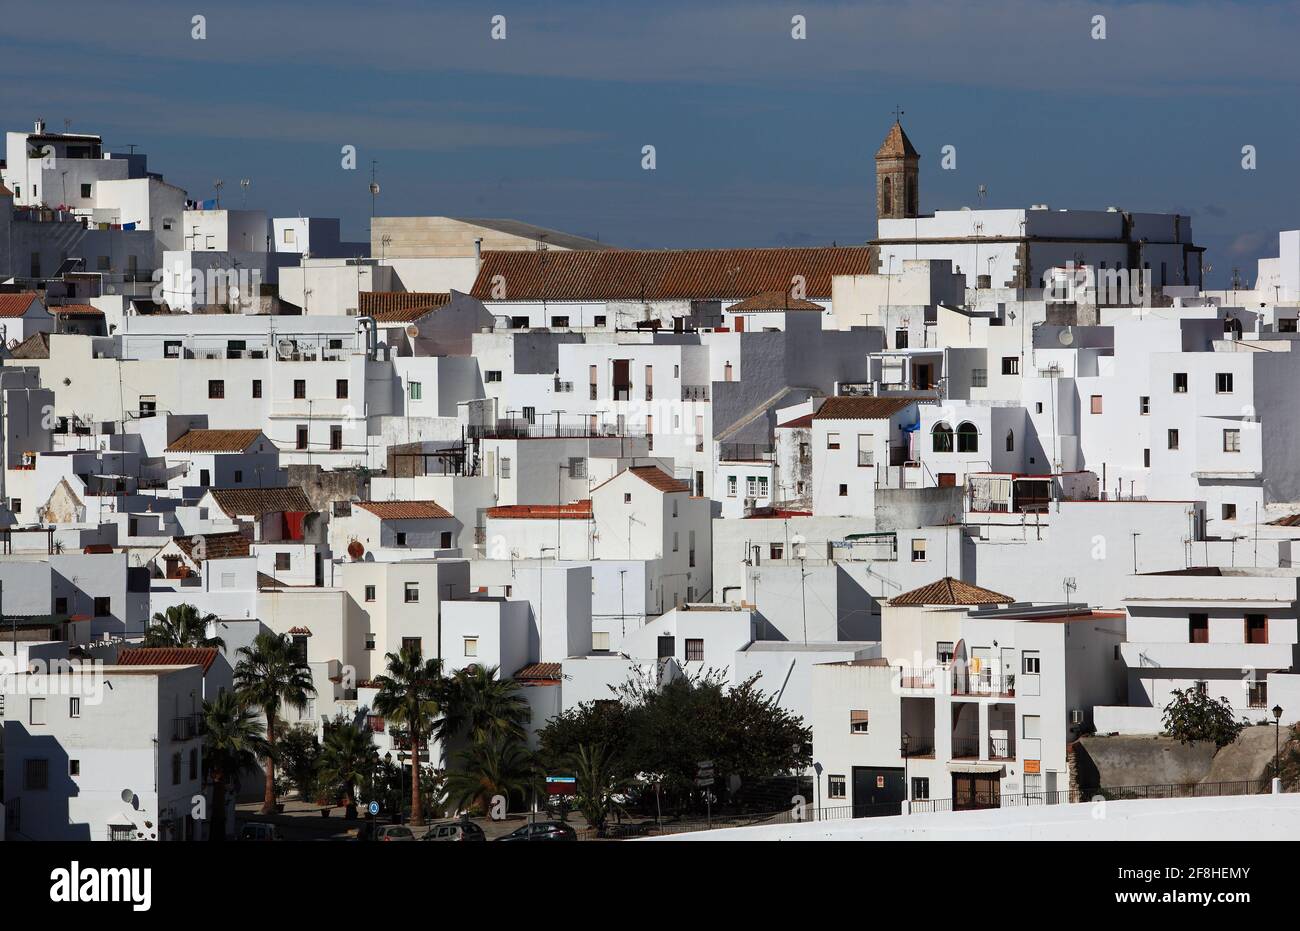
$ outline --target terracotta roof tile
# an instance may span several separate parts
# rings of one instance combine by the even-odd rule
[[[759,293],[729,307],[726,311],[735,313],[764,312],[806,311],[825,312],[825,306],[806,300],[792,297],[787,290],[771,290]]]
[[[214,647],[177,648],[173,647],[137,647],[123,649],[119,652],[117,664],[128,666],[143,666],[198,665],[202,667],[205,673],[211,668],[220,651]]]
[[[684,492],[690,492],[691,488],[689,484],[670,475],[657,466],[635,466],[627,470],[659,490],[667,493]]]
[[[915,403],[917,399],[905,397],[863,397],[835,396],[827,399],[813,416],[813,420],[842,419],[852,420],[865,419],[886,419]]]
[[[289,629],[288,633],[291,635],[312,636],[310,629],[304,626],[296,626]]]
[[[0,318],[15,318],[23,316],[34,301],[39,301],[39,295],[33,291],[27,291],[14,294],[0,294]]]
[[[250,556],[250,541],[238,531],[220,533],[173,537],[174,541],[186,556],[196,563],[200,563],[205,559],[240,558]],[[202,556],[198,555],[198,542],[201,538],[203,542]]]
[[[902,128],[899,122],[895,121],[888,132],[886,137],[876,154],[876,159],[898,158],[902,157],[913,158],[919,158],[919,154]]]
[[[947,577],[890,598],[888,603],[892,606],[906,606],[951,605],[970,606],[1014,603],[1014,598],[950,577]]]
[[[562,677],[562,664],[558,662],[539,662],[529,664],[516,671],[512,677],[517,680],[548,681],[559,681]]]
[[[1289,514],[1266,523],[1270,526],[1291,527],[1296,527],[1300,526],[1300,514]]]
[[[446,305],[450,300],[450,292],[360,292],[359,297],[359,315],[370,316],[379,322],[413,322],[433,310]]]
[[[25,339],[11,350],[10,357],[16,359],[46,359],[50,358],[49,347],[49,333],[38,331]]]
[[[811,427],[812,421],[814,417],[814,413],[809,413],[776,425],[779,428],[787,428],[798,429]]]
[[[866,274],[875,272],[876,254],[873,246],[748,249],[560,251],[486,251],[471,294],[482,301],[494,301],[494,279],[500,276],[505,282],[505,300],[616,300],[745,299],[761,292],[788,289],[795,275],[804,278],[807,297],[829,299],[833,275]]]
[[[166,448],[165,452],[242,452],[254,443],[263,434],[257,429],[191,429]]]
[[[497,506],[488,509],[488,517],[499,519],[542,519],[546,520],[569,519],[589,520],[592,516],[591,500],[583,500],[563,505],[519,505]]]
[[[353,507],[358,507],[371,513],[383,520],[409,520],[450,518],[454,516],[434,500],[412,500],[410,501],[363,501],[353,502]]]
[[[269,513],[289,511],[294,512],[312,511],[309,500],[301,488],[297,486],[272,488],[243,488],[209,489],[218,506],[228,517],[247,516],[260,517]]]
[[[51,306],[47,308],[51,314],[71,316],[103,316],[103,311],[89,304],[66,304],[62,305]]]

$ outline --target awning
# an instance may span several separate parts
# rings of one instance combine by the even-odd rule
[[[972,762],[954,761],[947,763],[947,767],[950,772],[963,773],[993,774],[1004,775],[1004,764],[997,763],[973,761]]]

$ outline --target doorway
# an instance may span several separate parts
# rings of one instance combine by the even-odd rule
[[[891,767],[853,767],[853,792],[852,797],[854,818],[897,815],[901,814],[902,803],[906,798],[906,792],[903,769]]]
[[[1000,807],[1000,777],[994,773],[956,773],[952,775],[953,811],[986,809]]]

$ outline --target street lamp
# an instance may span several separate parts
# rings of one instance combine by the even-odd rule
[[[1280,753],[1280,719],[1284,709],[1279,705],[1275,705],[1272,709],[1272,713],[1275,720],[1275,749],[1274,772],[1274,792],[1280,791],[1280,771],[1279,767]]]
[[[902,735],[901,746],[901,753],[904,764],[905,775],[904,779],[905,801],[907,804],[907,813],[910,813],[910,781],[908,775],[908,751],[910,743],[910,735],[906,732]]]

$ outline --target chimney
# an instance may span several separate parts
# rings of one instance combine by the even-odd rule
[[[45,121],[38,118],[34,124],[34,130],[36,134],[43,134],[45,131]]]

